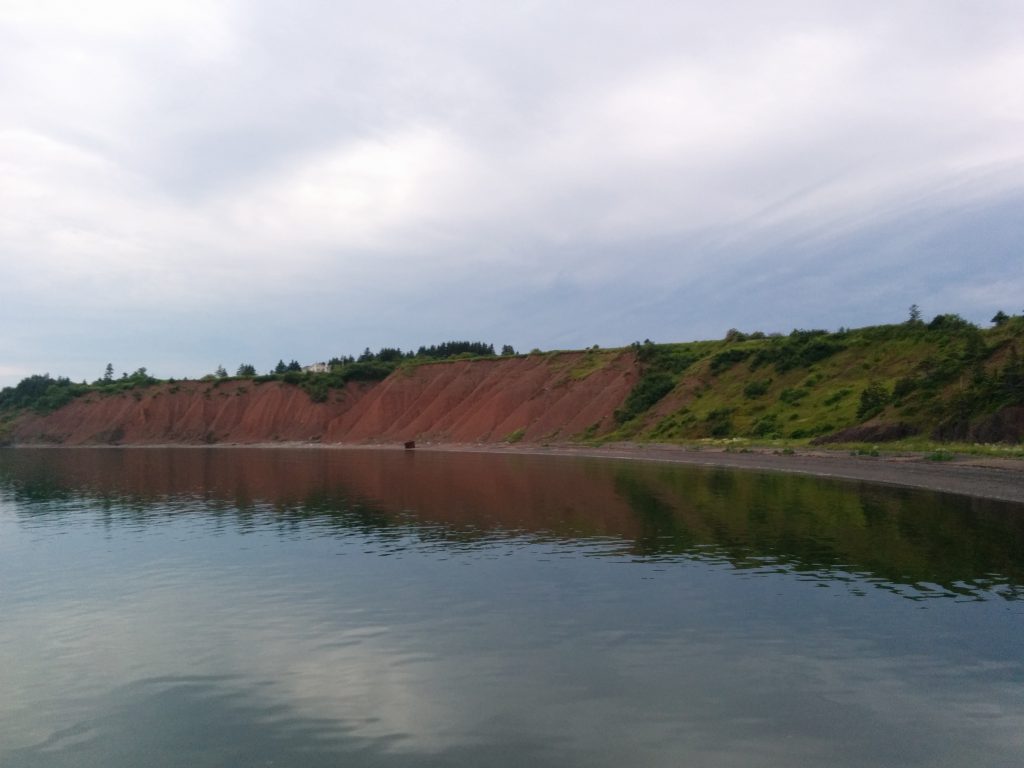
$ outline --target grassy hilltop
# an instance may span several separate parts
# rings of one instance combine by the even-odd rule
[[[827,332],[822,330],[796,330],[785,336],[731,331],[723,341],[672,344],[633,344],[643,376],[616,415],[620,427],[611,437],[668,441],[732,437],[856,442],[892,440],[917,435],[940,441],[1020,442],[1024,420],[1018,411],[1024,404],[1024,318],[998,315],[995,327],[983,330],[955,315],[939,315],[928,324],[916,319],[906,323]]]

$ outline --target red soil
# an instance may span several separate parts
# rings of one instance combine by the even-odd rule
[[[250,381],[186,382],[107,396],[91,393],[48,415],[24,415],[10,434],[15,443],[132,444],[303,441],[365,443],[419,440],[430,442],[501,442],[513,434],[527,441],[567,439],[596,424],[601,431],[611,427],[613,410],[622,403],[638,376],[632,353],[619,354],[586,376],[573,376],[573,367],[583,364],[586,353],[565,353],[560,355],[437,363],[400,370],[378,383],[350,383],[345,389],[331,392],[327,402],[314,404],[301,388],[276,382],[257,384]]]

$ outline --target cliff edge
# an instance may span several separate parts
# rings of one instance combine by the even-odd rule
[[[507,358],[450,361],[400,368],[380,382],[352,382],[330,392],[324,402],[315,402],[301,387],[277,381],[260,383],[243,379],[167,383],[111,394],[91,392],[48,414],[25,412],[11,427],[7,439],[19,444],[161,444],[260,443],[280,441],[307,441],[331,443],[386,443],[399,441],[476,442],[566,440],[582,434],[609,431],[614,425],[613,414],[640,377],[633,353],[622,351],[572,352]]]

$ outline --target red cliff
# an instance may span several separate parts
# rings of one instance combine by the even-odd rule
[[[444,362],[401,368],[381,382],[348,384],[344,389],[331,391],[326,402],[314,403],[302,388],[278,382],[258,384],[250,380],[180,382],[109,395],[91,393],[48,415],[26,414],[15,424],[9,437],[18,443],[125,444],[303,441],[363,443],[415,440],[439,442],[497,442],[512,438],[533,441],[570,438],[589,429],[603,431],[612,427],[612,416],[638,378],[632,354],[617,352],[575,352],[522,357]]]

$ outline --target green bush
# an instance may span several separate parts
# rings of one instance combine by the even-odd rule
[[[834,392],[824,399],[823,404],[827,406],[835,405],[836,404],[848,396],[852,392],[851,388],[844,387]]]
[[[944,331],[953,330],[958,330],[977,327],[959,315],[951,314],[942,314],[935,316],[928,325],[928,329],[933,331],[938,330]]]
[[[860,397],[860,401],[857,412],[857,419],[864,420],[871,418],[881,412],[890,401],[890,393],[882,383],[874,382],[863,390]]]
[[[627,397],[622,407],[614,412],[614,417],[619,424],[623,424],[645,412],[667,395],[675,386],[674,380],[670,374],[660,371],[649,371],[640,378]]]
[[[708,427],[709,435],[713,437],[726,437],[732,434],[733,429],[732,414],[734,409],[730,408],[721,408],[710,411],[705,418],[705,422]]]
[[[770,379],[752,381],[745,386],[743,390],[744,396],[748,399],[754,399],[762,396],[766,394],[772,382]]]
[[[65,377],[52,378],[48,374],[28,376],[13,387],[7,387],[0,391],[0,411],[26,408],[30,408],[40,413],[45,413],[58,409],[91,389],[88,385],[73,382]]]
[[[808,390],[801,388],[785,388],[779,395],[779,400],[784,403],[790,405],[795,405],[801,400],[809,394]]]
[[[772,338],[769,344],[758,349],[752,356],[751,365],[752,370],[768,365],[773,365],[780,374],[796,368],[810,366],[815,363],[841,351],[846,348],[845,335],[831,335],[825,330],[795,330],[787,337]]]
[[[782,433],[777,414],[769,414],[764,416],[754,423],[751,430],[751,434],[756,437],[765,438],[771,438],[780,437]]]
[[[718,353],[712,357],[710,364],[710,370],[712,374],[717,375],[730,368],[737,363],[742,362],[751,356],[751,350],[739,349],[729,349]]]

